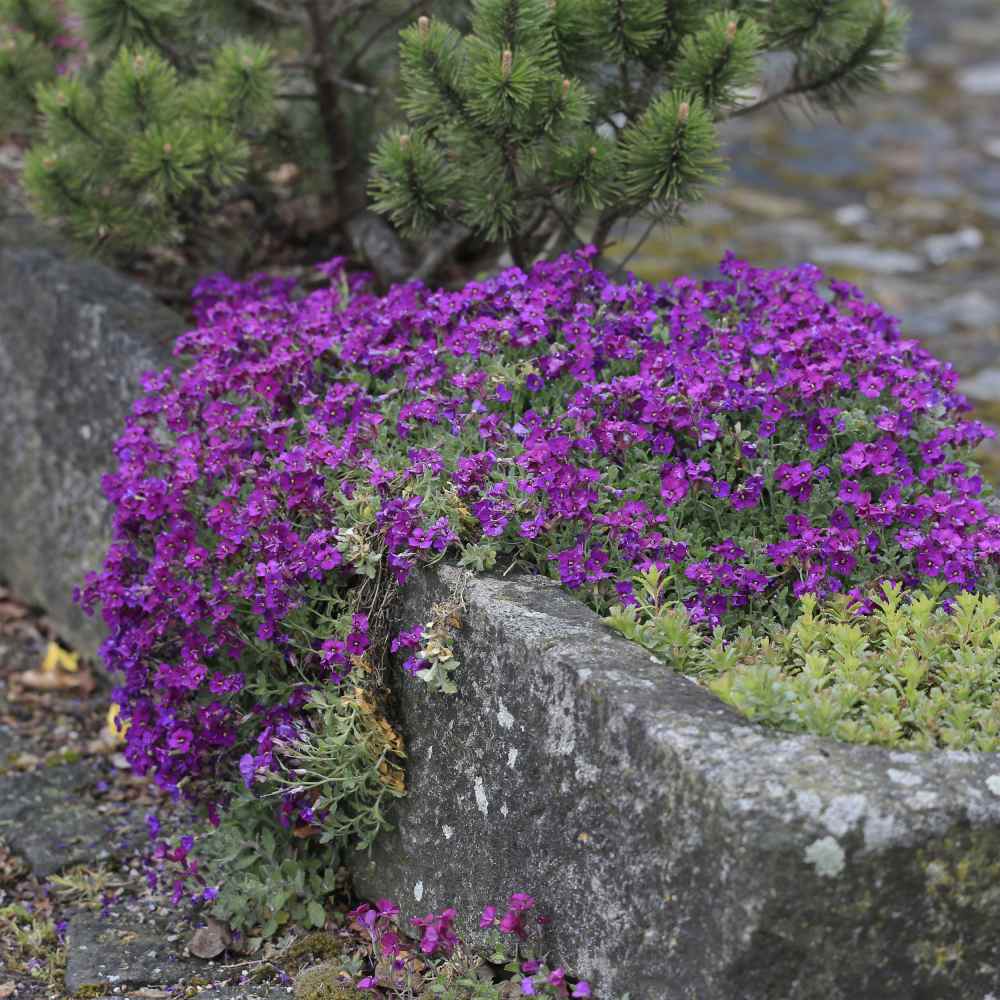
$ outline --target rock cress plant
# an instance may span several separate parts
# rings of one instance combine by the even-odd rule
[[[900,334],[898,322],[846,283],[826,282],[814,266],[765,272],[728,257],[719,280],[615,284],[582,252],[523,272],[515,268],[457,291],[432,291],[414,282],[378,298],[336,261],[323,266],[326,285],[308,293],[285,279],[206,280],[195,290],[198,326],[177,343],[185,369],[149,375],[117,448],[118,470],[105,479],[116,531],[103,570],[90,578],[81,597],[86,608],[100,606],[110,630],[103,656],[124,678],[115,695],[128,722],[126,757],[166,789],[201,797],[213,813],[236,791],[275,796],[281,821],[350,834],[351,817],[378,806],[378,782],[360,781],[357,801],[335,805],[327,791],[337,755],[315,750],[336,698],[346,698],[384,787],[400,793],[397,740],[377,707],[384,648],[409,648],[408,671],[438,681],[421,626],[390,639],[386,626],[390,592],[418,566],[449,555],[475,570],[511,565],[556,577],[599,612],[634,603],[632,578],[655,567],[665,581],[661,601],[682,602],[695,625],[726,628],[794,618],[802,595],[847,594],[865,602],[875,583],[891,579],[910,587],[937,580],[949,591],[994,586],[1000,528],[968,453],[989,431],[960,417],[967,409],[952,369]]]

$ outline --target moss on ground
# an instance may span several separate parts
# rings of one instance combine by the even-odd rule
[[[369,994],[357,990],[343,979],[344,974],[341,964],[336,960],[322,962],[303,971],[295,980],[294,993],[296,1000],[361,1000]]]

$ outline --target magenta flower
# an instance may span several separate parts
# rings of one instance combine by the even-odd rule
[[[524,912],[534,907],[535,903],[535,899],[526,893],[516,892],[510,895],[508,904],[511,909],[520,912]]]

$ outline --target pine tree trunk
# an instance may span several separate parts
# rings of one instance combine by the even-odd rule
[[[319,113],[330,158],[338,229],[345,231],[350,219],[366,209],[365,172],[354,162],[352,138],[346,115],[340,101],[341,91],[338,81],[334,56],[330,50],[330,23],[339,12],[337,3],[324,12],[324,0],[307,0],[306,7],[312,35],[312,71]]]

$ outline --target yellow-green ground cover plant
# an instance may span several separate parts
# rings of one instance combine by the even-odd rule
[[[863,614],[857,602],[839,594],[820,604],[812,593],[803,595],[800,612],[790,627],[768,622],[756,628],[745,626],[729,637],[722,628],[709,635],[693,626],[684,605],[659,604],[663,580],[655,569],[640,579],[638,605],[615,608],[606,621],[628,638],[642,645],[669,666],[692,676],[751,719],[789,732],[810,732],[850,742],[918,750],[965,749],[996,752],[1000,747],[1000,607],[996,595],[963,592],[942,601],[943,584],[904,594],[901,585],[888,583],[869,598],[872,607]]]

